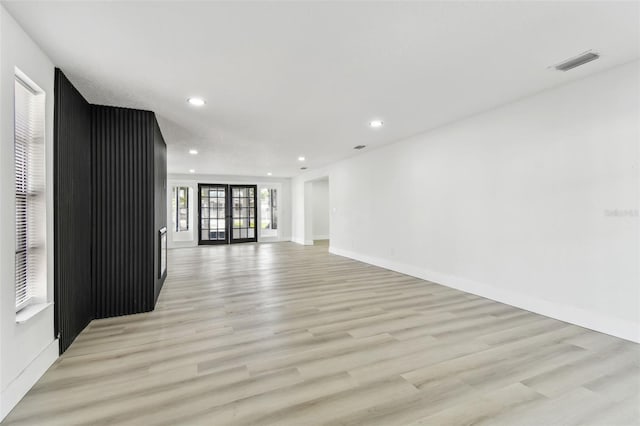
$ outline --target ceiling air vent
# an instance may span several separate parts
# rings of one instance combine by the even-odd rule
[[[356,150],[360,150],[366,147],[365,145],[358,145],[353,148]]]
[[[555,69],[561,71],[565,72],[572,69],[597,59],[601,56],[599,54],[592,52],[586,52],[578,56],[565,61],[559,64],[555,65]]]

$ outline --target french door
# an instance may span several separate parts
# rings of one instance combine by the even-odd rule
[[[200,184],[198,188],[199,200],[198,207],[199,224],[198,240],[200,245],[239,243],[244,242],[257,242],[257,187],[253,185]]]

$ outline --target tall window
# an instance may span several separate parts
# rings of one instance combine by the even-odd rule
[[[277,236],[278,222],[277,197],[277,189],[262,188],[260,191],[261,226],[262,231],[261,236]]]
[[[46,271],[45,238],[46,223],[45,208],[45,170],[44,125],[45,95],[35,84],[31,84],[28,79],[17,72],[14,85],[14,150],[15,172],[15,221],[16,225],[15,246],[15,276],[16,312],[36,301],[46,302]]]
[[[177,232],[189,231],[189,187],[175,187],[173,191],[173,199],[172,206],[174,210],[174,221],[176,233]]]
[[[271,226],[271,230],[278,230],[278,217],[277,194],[277,189],[270,189],[270,204]]]

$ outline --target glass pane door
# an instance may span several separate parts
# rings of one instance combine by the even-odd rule
[[[227,207],[228,189],[228,185],[199,184],[199,244],[224,244],[228,243]]]
[[[231,243],[240,242],[253,242],[257,241],[256,215],[257,195],[257,187],[254,185],[230,185],[231,197]]]
[[[251,185],[199,184],[199,235],[198,240],[200,245],[215,244],[222,244],[244,242],[257,242],[256,216],[257,200],[257,186]]]

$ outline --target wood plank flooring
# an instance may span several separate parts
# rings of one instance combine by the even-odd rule
[[[314,424],[413,425],[640,425],[640,349],[639,345],[391,271],[328,254],[327,245],[305,246],[287,243],[201,247],[175,250],[169,252],[169,274],[155,311],[151,313],[93,321],[4,421],[12,425],[310,425]]]

